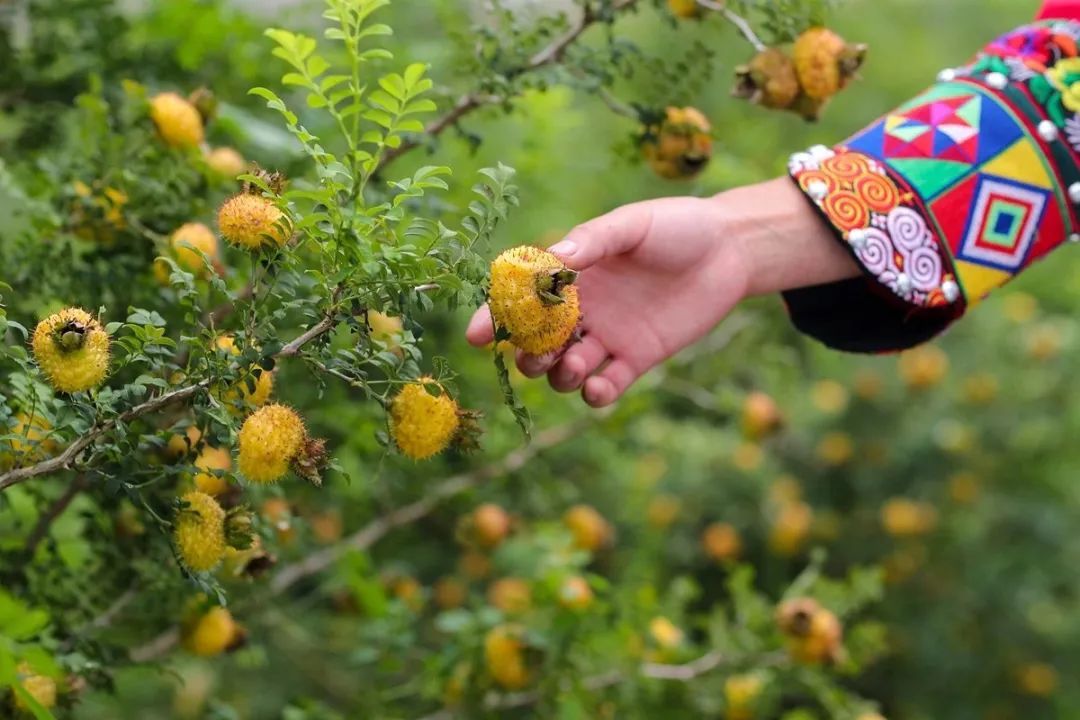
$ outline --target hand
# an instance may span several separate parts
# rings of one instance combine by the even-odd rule
[[[612,404],[643,374],[708,333],[744,296],[820,283],[856,274],[854,263],[831,236],[789,180],[783,179],[705,199],[671,198],[628,205],[580,226],[550,250],[577,272],[582,312],[582,339],[560,353],[537,358],[518,352],[517,365],[529,378],[547,374],[553,388],[561,392],[582,391],[585,402],[598,408]],[[493,340],[490,315],[485,306],[473,316],[465,336],[472,345],[485,346]]]

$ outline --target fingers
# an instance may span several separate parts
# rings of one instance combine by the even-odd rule
[[[517,349],[515,353],[517,367],[527,378],[537,378],[545,374],[559,358],[561,352],[557,351],[540,356],[531,355]]]
[[[640,375],[626,361],[615,359],[599,373],[586,380],[583,390],[583,396],[586,403],[595,408],[602,408],[610,405],[617,401],[622,395]]]
[[[585,382],[588,377],[595,372],[608,357],[608,352],[601,342],[593,336],[586,335],[580,342],[570,347],[561,358],[557,361],[548,374],[550,385],[558,392],[570,392],[578,390]]]
[[[652,225],[654,204],[650,203],[636,203],[623,207],[576,227],[561,241],[550,248],[551,252],[559,256],[572,270],[584,270],[603,259],[632,251],[648,236]]]
[[[472,345],[478,347],[482,347],[491,343],[494,339],[494,334],[490,311],[487,305],[484,305],[475,312],[468,325],[466,332],[466,339]]]

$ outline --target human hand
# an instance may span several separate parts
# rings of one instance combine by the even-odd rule
[[[580,274],[577,281],[582,311],[581,339],[560,352],[537,358],[518,352],[517,365],[525,375],[536,378],[546,373],[553,388],[561,392],[581,391],[587,404],[599,408],[612,404],[643,374],[708,333],[744,296],[816,284],[855,275],[855,264],[828,232],[796,188],[786,178],[725,193],[709,199],[669,198],[628,205],[579,226],[549,250]],[[474,315],[465,334],[472,345],[483,346],[494,340],[490,314],[485,306]]]

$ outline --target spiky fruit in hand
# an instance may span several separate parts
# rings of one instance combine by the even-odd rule
[[[49,316],[36,326],[31,343],[35,359],[53,387],[60,391],[72,393],[92,389],[101,384],[106,376],[109,363],[109,342],[108,335],[97,320],[84,310],[77,308],[67,308]]]
[[[225,493],[229,488],[228,480],[213,471],[223,471],[228,472],[232,466],[231,455],[227,449],[207,446],[201,452],[195,462],[195,467],[199,472],[195,475],[194,482],[196,489],[208,495],[215,496]]]
[[[226,544],[226,513],[213,497],[203,492],[193,491],[182,496],[181,500],[185,505],[178,513],[174,521],[174,541],[181,560],[186,568],[193,572],[205,572],[216,567],[225,554]]]
[[[200,145],[204,139],[203,119],[197,108],[188,100],[175,93],[167,92],[155,96],[150,102],[150,115],[162,138],[169,145],[182,148],[191,148]]]
[[[227,200],[220,208],[218,214],[218,227],[223,237],[231,244],[249,250],[259,250],[265,246],[282,247],[291,235],[287,228],[287,219],[279,207],[271,199],[249,192],[243,192]]]
[[[209,274],[203,258],[204,254],[212,267],[217,268],[220,264],[220,254],[217,239],[212,230],[204,224],[195,222],[183,225],[174,232],[170,239],[170,244],[176,259],[177,264],[182,268],[194,274],[198,277],[205,277]]]
[[[666,179],[691,179],[704,170],[712,156],[713,147],[711,124],[702,112],[692,107],[681,108],[667,107],[664,119],[657,124],[646,128],[641,141],[642,151],[646,160],[657,175]]]
[[[528,611],[532,603],[532,591],[529,583],[520,578],[508,577],[496,580],[488,587],[487,598],[489,604],[508,615],[516,615]]]
[[[590,552],[595,552],[609,543],[613,534],[611,526],[595,508],[587,505],[576,505],[568,510],[564,515],[563,522],[573,535],[574,543],[577,548]]]
[[[16,669],[19,684],[40,706],[48,710],[55,707],[57,698],[57,684],[52,678],[35,673],[27,663],[20,663]],[[30,706],[20,694],[15,693],[15,706],[18,710],[30,712]]]
[[[586,580],[580,576],[572,576],[565,579],[559,589],[559,602],[562,607],[575,611],[582,611],[591,606],[594,599],[593,591]]]
[[[571,338],[580,318],[580,308],[577,288],[572,284],[577,277],[555,255],[535,247],[521,246],[503,252],[491,265],[491,284],[489,294],[489,306],[496,326],[509,332],[511,342],[526,353],[533,355],[541,355],[561,349]]]
[[[667,2],[670,12],[675,16],[682,19],[690,19],[700,17],[703,10],[696,0],[668,0]]]
[[[416,460],[427,459],[445,450],[455,438],[462,424],[457,403],[432,377],[422,377],[415,382],[405,385],[390,404],[390,430],[397,447],[406,456]]]
[[[793,60],[780,48],[768,48],[756,54],[748,64],[736,68],[736,84],[732,94],[737,97],[742,98],[771,109],[786,109],[792,106],[801,91]]]
[[[213,149],[207,156],[207,165],[215,172],[222,176],[235,179],[239,175],[244,173],[247,168],[246,162],[242,155],[231,147],[219,147]]]
[[[216,656],[234,648],[242,642],[244,633],[231,614],[226,608],[217,606],[185,623],[181,630],[181,644],[188,652],[203,657]]]
[[[487,670],[496,683],[508,690],[518,690],[529,684],[531,678],[526,664],[525,653],[526,647],[522,637],[523,632],[520,627],[503,625],[491,629],[484,638],[484,652]]]
[[[798,36],[793,48],[793,58],[798,79],[804,94],[812,101],[825,101],[832,97],[847,85],[862,66],[868,49],[865,44],[850,44],[834,32],[824,27],[813,27]]]
[[[238,435],[239,449],[239,469],[249,481],[262,484],[273,483],[285,476],[291,464],[298,459],[305,447],[306,431],[303,421],[295,411],[283,405],[273,404],[259,409],[246,419]]]

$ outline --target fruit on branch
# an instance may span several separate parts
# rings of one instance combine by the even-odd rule
[[[242,627],[236,622],[229,610],[223,607],[216,606],[202,613],[192,613],[181,626],[181,644],[184,649],[195,655],[203,657],[213,657],[240,647],[246,639],[246,634]]]
[[[168,145],[179,148],[193,148],[198,146],[204,141],[204,120],[198,109],[192,102],[173,92],[167,92],[154,96],[150,102],[150,115],[161,137]]]
[[[408,575],[399,575],[389,580],[389,588],[393,596],[414,612],[422,611],[425,600],[422,586],[416,578]]]
[[[13,435],[11,439],[0,442],[0,470],[5,470],[39,462],[53,454],[57,449],[57,443],[47,437],[53,426],[48,420],[39,415],[30,416],[22,411],[15,413],[12,425],[1,433]]]
[[[890,499],[882,506],[880,516],[882,526],[889,535],[896,538],[909,538],[922,536],[931,532],[936,528],[938,520],[938,513],[935,507],[929,503],[917,501],[907,498],[898,497]]]
[[[465,541],[476,545],[487,550],[493,549],[500,545],[510,533],[511,525],[511,519],[509,515],[501,506],[491,503],[485,503],[476,508],[467,518],[462,529]]]
[[[826,465],[832,467],[838,467],[848,464],[855,456],[855,443],[852,437],[844,432],[834,431],[826,434],[817,445],[816,452],[818,458]]]
[[[108,335],[97,320],[83,309],[71,307],[52,314],[36,325],[31,344],[35,359],[51,385],[59,391],[71,393],[85,391],[99,386],[105,379],[108,369],[110,355]]]
[[[219,230],[226,241],[237,247],[253,251],[260,250],[265,246],[278,247],[284,246],[291,236],[290,224],[286,216],[274,201],[261,195],[259,190],[251,189],[233,196],[220,207],[217,218]]]
[[[685,639],[685,632],[666,617],[659,616],[651,619],[648,626],[648,633],[654,648],[648,655],[652,660],[659,662],[668,662],[673,660],[677,657]]]
[[[560,605],[566,609],[579,612],[588,609],[594,601],[594,594],[586,579],[575,574],[565,579],[560,586],[558,600]]]
[[[805,31],[796,39],[792,53],[798,80],[804,94],[812,101],[826,101],[838,93],[855,77],[865,61],[868,48],[865,44],[850,44],[834,32],[825,27],[814,27]]]
[[[69,226],[73,233],[85,240],[98,242],[107,245],[115,240],[117,233],[126,229],[127,225],[124,215],[124,208],[129,200],[126,193],[114,187],[106,187],[98,193],[83,181],[75,181],[72,186],[75,197],[70,213]]]
[[[755,716],[754,707],[760,697],[765,685],[765,680],[760,673],[745,673],[728,676],[724,684],[724,696],[726,704],[725,720],[752,720]]]
[[[742,539],[737,529],[729,523],[717,522],[709,525],[702,534],[701,543],[707,557],[719,563],[729,562],[738,559],[742,551]]]
[[[563,516],[563,523],[571,533],[575,547],[588,552],[593,553],[606,546],[612,542],[614,533],[610,524],[596,509],[588,505],[580,504],[569,508]]]
[[[758,441],[775,433],[783,427],[784,419],[777,402],[770,396],[762,392],[753,392],[747,395],[743,403],[741,418],[741,425],[744,436],[748,439]]]
[[[463,606],[468,597],[468,590],[466,585],[459,579],[447,576],[439,579],[433,587],[432,593],[435,604],[439,609],[446,610],[454,609]]]
[[[500,625],[491,629],[484,638],[484,654],[487,671],[496,683],[507,690],[519,690],[528,685],[531,679],[526,661],[525,652],[527,648],[524,638],[524,629],[516,625]]]
[[[203,256],[209,261],[211,268],[220,274],[222,270],[220,252],[217,239],[212,230],[203,223],[194,222],[184,224],[170,236],[170,247],[178,265],[185,270],[192,273],[197,277],[206,278],[210,273],[204,261]]]
[[[797,661],[808,664],[832,663],[838,661],[842,654],[843,627],[836,615],[811,598],[796,598],[783,602],[778,608],[776,614],[776,622],[782,633],[787,637],[789,654]]]
[[[800,92],[800,87],[793,60],[780,48],[768,48],[759,52],[746,64],[736,68],[736,83],[732,93],[735,96],[770,109],[788,109],[793,105]]]
[[[221,399],[229,405],[230,411],[237,412],[263,406],[269,401],[274,389],[274,371],[263,368],[256,364],[252,364],[245,375],[230,388],[221,394]],[[235,337],[230,334],[219,335],[214,341],[217,348],[234,356],[241,355],[241,350],[235,345]]]
[[[475,550],[468,550],[459,558],[458,565],[461,572],[470,579],[476,581],[483,580],[491,574],[492,566],[491,560],[485,555]]]
[[[390,408],[390,430],[396,445],[403,454],[415,460],[427,459],[447,449],[462,430],[462,413],[457,403],[435,378],[424,376],[414,382],[406,384],[392,401]]]
[[[671,495],[660,495],[651,499],[647,507],[646,516],[649,526],[657,530],[665,530],[676,521],[681,510],[682,504],[678,498]]]
[[[800,553],[808,541],[813,525],[814,513],[812,508],[804,502],[799,501],[781,503],[776,514],[769,534],[768,543],[770,550],[775,554],[781,557],[792,557]]]
[[[493,581],[487,590],[487,599],[489,604],[507,615],[519,615],[528,611],[532,605],[532,589],[528,582],[523,579],[515,577],[506,577]]]
[[[207,166],[215,173],[226,178],[233,179],[247,170],[247,164],[243,156],[237,151],[230,147],[218,147],[210,151],[206,157]]]
[[[171,436],[167,442],[165,450],[166,457],[171,460],[179,460],[187,457],[195,452],[202,437],[202,431],[197,427],[193,425],[187,428],[183,434],[176,433]]]
[[[216,567],[224,557],[226,546],[226,512],[212,496],[199,491],[191,491],[181,497],[182,506],[178,510],[174,523],[173,538],[180,560],[188,570],[195,573],[209,571]]]
[[[228,474],[232,467],[232,460],[230,452],[226,449],[209,446],[205,446],[194,463],[197,473],[194,478],[194,485],[197,490],[211,496],[223,495],[229,488],[228,479],[223,475],[214,474],[214,471],[223,471]]]
[[[647,125],[640,138],[640,143],[643,155],[656,174],[665,179],[691,179],[703,171],[712,157],[713,146],[711,123],[701,111],[692,107],[680,108],[668,106],[661,120]]]
[[[314,483],[320,466],[325,459],[325,449],[320,441],[309,439],[302,418],[291,408],[277,403],[259,409],[245,420],[238,435],[238,462],[240,471],[249,481],[260,484],[267,484],[276,482],[286,475],[291,467],[299,474]]]
[[[374,340],[384,344],[392,352],[401,356],[400,344],[403,331],[403,322],[401,318],[388,315],[375,310],[368,310],[366,314],[367,324],[370,332],[369,337]]]
[[[1060,679],[1058,671],[1052,666],[1046,663],[1038,662],[1024,664],[1015,670],[1015,681],[1018,689],[1024,694],[1032,697],[1047,698],[1053,695],[1060,685]]]
[[[518,348],[531,355],[542,355],[558,350],[569,342],[580,319],[578,289],[573,285],[578,275],[566,267],[558,257],[544,250],[528,246],[521,246],[503,252],[492,262],[489,295],[489,305],[495,325],[509,333],[509,340]]]
[[[23,662],[16,667],[16,672],[19,684],[39,705],[47,710],[55,707],[57,699],[57,684],[53,678],[36,673],[27,663]],[[31,713],[30,706],[20,694],[16,692],[14,703],[16,709],[23,712]]]
[[[673,15],[681,19],[693,19],[701,16],[703,9],[697,2],[697,0],[667,0],[668,8]]]

